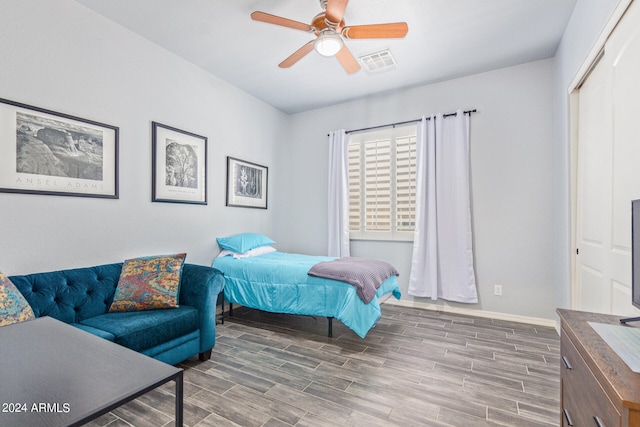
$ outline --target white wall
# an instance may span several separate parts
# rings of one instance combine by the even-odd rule
[[[4,0],[0,17],[0,97],[120,127],[120,199],[87,198],[0,193],[0,270],[8,274],[28,273],[122,261],[127,257],[187,251],[187,262],[209,265],[218,250],[214,237],[251,229],[278,237],[273,228],[276,209],[272,208],[272,199],[277,199],[278,186],[270,186],[268,210],[225,207],[226,156],[230,155],[269,166],[272,180],[280,173],[275,147],[290,122],[286,115],[70,0]],[[151,120],[208,137],[208,206],[151,202]]]
[[[554,222],[553,263],[556,306],[563,308],[571,308],[571,281],[572,273],[571,254],[572,250],[571,233],[571,183],[569,111],[569,90],[584,64],[588,62],[588,56],[593,50],[615,12],[622,5],[628,4],[630,0],[578,0],[556,53],[554,73],[554,137],[553,152]]]
[[[425,114],[454,111],[459,108],[479,110],[471,118],[471,147],[472,205],[479,304],[470,305],[437,302],[443,305],[547,319],[553,318],[555,308],[552,270],[553,240],[552,135],[553,59],[536,62],[369,98],[294,115],[292,119],[291,138],[281,155],[286,157],[291,166],[281,178],[286,181],[290,196],[287,200],[287,210],[277,217],[278,234],[284,236],[289,250],[314,253],[326,253],[327,135],[329,130],[340,128],[353,129],[418,118]],[[407,292],[412,243],[355,242],[352,247],[354,256],[371,256],[389,260],[399,269],[403,300],[414,300]],[[502,284],[504,296],[498,297],[493,295],[494,284]],[[428,303],[432,300],[422,298],[415,301]]]

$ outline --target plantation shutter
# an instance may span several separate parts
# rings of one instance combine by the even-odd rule
[[[364,145],[364,160],[365,164],[364,171],[365,175],[364,184],[364,199],[365,231],[372,232],[391,232],[391,147],[391,140],[389,138],[366,141]]]
[[[413,232],[415,225],[415,201],[416,179],[416,139],[415,135],[410,135],[400,136],[396,138],[396,231],[403,232]]]
[[[350,228],[351,238],[391,240],[411,240],[415,223],[414,217],[415,209],[415,140],[416,124],[394,127],[389,127],[350,135],[349,148],[349,194]]]

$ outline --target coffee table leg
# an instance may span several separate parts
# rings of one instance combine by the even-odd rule
[[[183,427],[183,371],[180,371],[175,378],[175,427]]]

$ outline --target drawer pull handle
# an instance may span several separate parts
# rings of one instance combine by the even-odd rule
[[[563,409],[563,413],[568,426],[572,426],[574,425],[572,421],[568,411],[567,409]]]
[[[566,369],[571,370],[573,369],[572,366],[566,357],[567,356],[562,356],[562,360],[564,365]]]
[[[600,417],[594,416],[593,418],[596,426],[599,427],[605,427],[605,426],[599,418]]]

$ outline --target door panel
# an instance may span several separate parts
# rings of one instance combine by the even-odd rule
[[[638,105],[640,98],[640,85],[638,81],[640,74],[640,28],[637,24],[640,20],[639,8],[629,10],[612,36],[609,43],[611,50],[616,54],[612,66],[612,122],[613,140],[612,225],[611,277],[615,280],[614,289],[626,288],[631,295],[631,214],[630,200],[640,198],[640,109]],[[611,312],[628,313],[630,297],[625,303],[616,297],[611,308]],[[631,25],[632,20],[636,25]]]
[[[631,200],[640,198],[640,25],[640,1],[635,1],[629,8],[606,43],[604,55],[579,90],[576,215],[576,243],[580,252],[576,257],[576,285],[574,302],[577,309],[627,315],[638,315],[638,311],[631,306]]]
[[[610,67],[606,67],[606,52],[580,90],[579,97],[578,159],[577,230],[577,244],[580,252],[577,258],[577,281],[578,287],[575,301],[579,310],[602,312],[608,311],[609,299],[606,286],[609,275],[609,266],[605,254],[610,246],[610,225],[611,217],[609,208],[611,196],[611,123],[608,118],[611,114],[608,86],[610,81]]]

